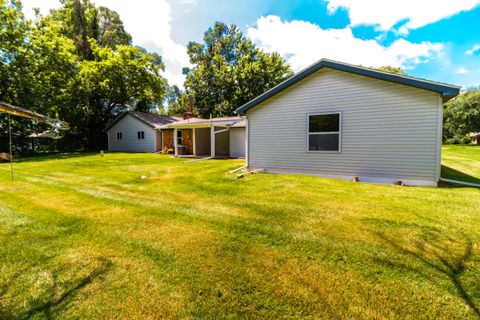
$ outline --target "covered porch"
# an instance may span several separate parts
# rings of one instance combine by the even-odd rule
[[[187,126],[175,127],[173,130],[173,136],[177,138],[174,141],[174,153],[176,157],[190,156],[199,157],[209,157],[213,158],[218,157],[229,157],[229,127],[210,125],[211,126],[199,125],[194,126]],[[189,142],[187,142],[185,138],[189,136],[192,136],[191,146],[191,150],[188,146]]]
[[[167,129],[172,137],[174,155],[177,157],[199,157],[222,158],[227,158],[231,156],[230,135],[231,127],[235,125],[235,129],[245,123],[245,119],[240,117],[231,117],[227,118],[204,119],[194,118],[188,119],[170,124],[165,128],[162,133],[164,137],[163,141],[170,140],[166,136]]]

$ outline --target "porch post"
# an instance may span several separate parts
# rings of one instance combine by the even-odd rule
[[[164,131],[162,130],[160,130],[161,134],[161,150],[163,154],[164,146]]]
[[[196,156],[196,129],[194,128],[192,129],[193,139],[193,155]]]
[[[177,128],[174,128],[173,141],[174,139],[174,154],[176,158],[178,155],[177,134]]]
[[[214,125],[212,125],[210,126],[211,140],[211,157],[214,158],[215,156],[215,129]]]

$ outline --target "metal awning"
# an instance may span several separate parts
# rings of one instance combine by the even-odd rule
[[[0,102],[0,113],[5,113],[11,115],[27,118],[39,121],[46,123],[55,128],[64,130],[68,129],[68,124],[65,122],[45,116],[30,110],[16,106],[14,106],[4,102]]]
[[[0,113],[6,113],[8,117],[8,129],[9,149],[11,170],[11,174],[12,182],[14,177],[13,166],[12,141],[11,122],[11,116],[17,116],[43,122],[51,126],[55,129],[60,130],[67,130],[69,125],[65,122],[48,117],[27,109],[15,106],[9,104],[4,102],[0,102]]]

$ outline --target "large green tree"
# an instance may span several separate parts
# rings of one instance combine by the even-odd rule
[[[480,89],[470,90],[460,95],[446,103],[444,107],[444,131],[448,137],[455,137],[457,141],[462,142],[466,135],[471,132],[480,132]]]
[[[33,23],[24,19],[20,0],[0,0],[0,78],[0,99],[68,122],[71,127],[60,144],[71,150],[81,148],[96,149],[105,147],[106,139],[103,127],[121,111],[129,109],[148,111],[161,105],[167,89],[166,81],[161,74],[164,67],[160,56],[131,45],[131,36],[123,29],[123,24],[117,13],[106,8],[97,8],[88,0],[64,0],[62,7],[43,17],[39,15]],[[31,121],[25,121],[15,118],[14,129],[17,142],[30,133]],[[0,116],[1,127],[0,134],[5,142],[5,117]]]
[[[266,53],[257,48],[251,41],[247,39],[235,25],[228,26],[218,21],[213,27],[208,29],[204,34],[203,43],[189,42],[188,47],[188,52],[191,62],[194,66],[187,75],[185,87],[193,97],[196,111],[202,116],[226,116],[234,114],[235,109],[292,75],[291,69],[277,53]]]
[[[188,94],[180,89],[177,85],[173,85],[168,89],[166,97],[166,108],[162,111],[166,114],[171,115],[181,116],[189,110],[189,103]]]
[[[51,11],[50,18],[61,23],[61,30],[64,35],[73,40],[76,46],[78,55],[82,58],[89,60],[93,59],[93,54],[91,44],[92,39],[101,46],[109,47],[114,49],[119,45],[130,45],[132,39],[130,34],[126,32],[122,21],[116,12],[105,7],[97,7],[89,0],[61,0],[62,4],[61,8]]]
[[[0,100],[24,107],[57,118],[59,110],[68,108],[72,89],[72,81],[77,60],[75,53],[75,47],[72,41],[59,35],[59,25],[46,20],[34,22],[26,21],[21,11],[22,7],[20,1],[14,1],[0,0],[1,7],[0,16],[0,40],[2,44],[0,64]],[[16,148],[31,142],[26,137],[32,133],[45,130],[45,126],[37,125],[33,126],[32,121],[13,117],[13,130],[15,135]],[[4,122],[6,117],[0,116],[2,132],[0,134],[3,138],[3,149],[5,149],[6,126]]]
[[[141,48],[124,45],[120,45],[114,50],[108,47],[101,47],[94,42],[91,43],[93,59],[84,61],[80,64],[76,84],[77,96],[75,112],[67,109],[64,117],[76,123],[76,132],[73,132],[74,136],[79,136],[85,139],[84,143],[91,148],[101,147],[105,136],[103,129],[108,121],[112,119],[113,115],[128,109],[143,111],[149,111],[158,107],[163,101],[167,87],[167,82],[160,74],[164,67],[158,56],[150,54]]]
[[[18,91],[22,89],[22,85],[26,67],[29,62],[26,56],[29,46],[27,39],[30,33],[30,27],[23,15],[21,2],[13,0],[0,0],[0,92],[0,100],[6,100],[15,101],[19,95]]]

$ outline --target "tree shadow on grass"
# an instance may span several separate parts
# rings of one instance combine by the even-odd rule
[[[16,160],[14,157],[14,162],[18,163],[39,162],[55,160],[64,160],[68,159],[84,157],[94,155],[99,153],[89,152],[73,152],[71,153],[57,153],[39,154],[31,156],[27,156],[18,158]]]
[[[480,178],[479,178],[469,175],[457,170],[447,166],[442,165],[441,174],[443,178],[455,180],[467,182],[480,184]],[[447,184],[447,186],[451,186],[453,185]]]
[[[9,315],[0,313],[0,319],[29,319],[39,314],[43,314],[48,319],[55,318],[52,313],[54,309],[65,303],[72,301],[77,294],[84,288],[106,274],[112,269],[113,265],[111,261],[104,258],[98,258],[99,265],[90,272],[73,283],[59,295],[58,294],[59,289],[57,285],[46,301],[43,301],[39,303],[32,303],[32,307],[23,312],[16,315],[14,311]]]
[[[408,247],[399,243],[395,238],[391,238],[381,232],[373,232],[380,238],[390,246],[405,255],[407,255],[419,261],[427,267],[447,277],[454,286],[459,296],[470,308],[476,316],[480,318],[480,309],[472,297],[467,291],[461,281],[461,278],[467,269],[466,264],[471,258],[473,254],[473,244],[471,240],[463,234],[460,239],[455,239],[445,234],[440,230],[436,228],[429,228],[428,231],[424,231],[413,243],[413,248]],[[407,269],[428,278],[428,276],[420,270],[403,263],[384,259],[383,262],[393,267]],[[454,248],[460,249],[455,253]]]

